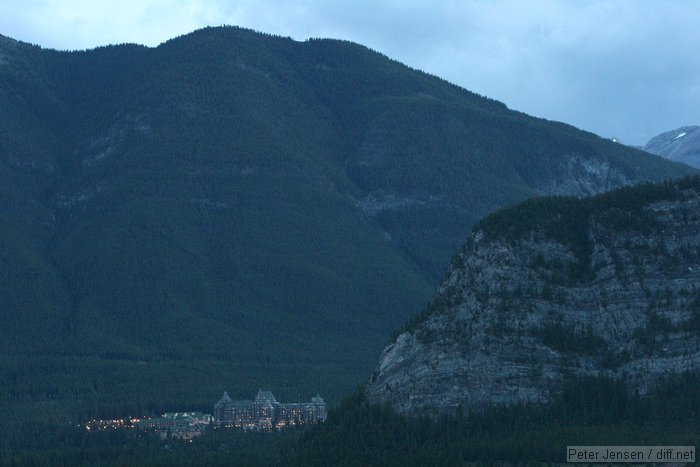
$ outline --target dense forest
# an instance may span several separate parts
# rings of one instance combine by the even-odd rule
[[[231,466],[267,466],[279,464],[282,450],[290,447],[301,435],[300,431],[292,429],[280,432],[260,433],[246,432],[230,429],[209,429],[204,435],[189,442],[185,440],[161,440],[156,433],[131,431],[126,429],[90,432],[81,427],[44,424],[23,425],[9,438],[0,443],[0,465],[81,466],[187,466],[194,465]]]
[[[191,443],[184,441],[161,441],[153,433],[137,434],[129,431],[87,432],[79,427],[44,424],[26,424],[12,436],[3,438],[0,445],[0,463],[4,465],[184,465],[247,465],[256,466],[279,465],[349,465],[463,465],[467,464],[564,462],[566,445],[696,445],[700,435],[700,375],[685,374],[668,377],[649,394],[642,396],[630,393],[622,382],[604,378],[570,379],[560,398],[547,405],[534,404],[491,408],[484,411],[437,419],[419,418],[410,419],[396,414],[391,408],[369,404],[361,388],[332,410],[326,423],[309,429],[267,433],[246,433],[235,430],[213,429]]]
[[[698,447],[700,435],[700,377],[697,373],[670,376],[647,395],[631,394],[623,382],[605,378],[570,379],[560,397],[548,404],[531,404],[489,408],[484,411],[432,419],[411,419],[398,415],[390,408],[370,404],[361,390],[332,411],[327,422],[303,434],[297,443],[283,452],[284,465],[438,465],[493,464],[503,462],[510,464],[565,462],[566,445],[685,445]]]

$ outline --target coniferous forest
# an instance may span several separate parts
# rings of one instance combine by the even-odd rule
[[[408,419],[398,415],[389,408],[369,404],[362,391],[344,401],[329,417],[327,422],[301,435],[297,443],[283,451],[284,462],[289,465],[450,465],[505,463],[511,464],[548,462],[563,463],[566,459],[565,450],[567,445],[697,445],[700,434],[700,377],[696,373],[671,376],[645,397],[630,394],[624,382],[603,378],[571,379],[560,397],[548,404],[531,404],[489,408],[482,412],[449,416],[437,420],[424,418]]]
[[[445,416],[439,419],[409,418],[396,414],[391,408],[369,404],[361,388],[332,410],[326,423],[307,429],[267,433],[246,433],[234,430],[212,430],[191,442],[173,440],[163,443],[152,432],[141,435],[124,431],[89,433],[80,428],[45,424],[26,424],[11,437],[2,440],[0,462],[4,465],[249,465],[354,465],[451,465],[535,462],[564,462],[566,445],[697,445],[700,433],[700,378],[696,373],[669,376],[646,396],[632,395],[622,382],[604,378],[570,380],[560,397],[551,403],[489,408],[482,412]]]

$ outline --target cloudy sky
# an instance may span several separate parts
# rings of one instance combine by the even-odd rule
[[[475,92],[503,101],[511,108],[548,119],[564,121],[606,137],[616,137],[626,143],[640,145],[659,133],[685,125],[700,124],[700,0],[399,0],[294,0],[1,0],[0,5],[0,34],[54,49],[83,49],[113,43],[134,42],[154,46],[168,39],[207,25],[232,24],[302,40],[312,37],[340,38],[359,42],[411,66],[439,76]]]

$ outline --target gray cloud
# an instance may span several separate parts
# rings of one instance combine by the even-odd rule
[[[361,0],[237,1],[103,0],[20,0],[0,3],[0,33],[44,46],[62,49],[82,49],[111,43],[136,42],[154,46],[168,39],[206,25],[234,24],[301,40],[311,37],[334,37],[359,42],[411,66],[442,77],[468,89],[504,102],[510,107],[540,117],[564,121],[587,130],[635,144],[643,144],[650,136],[686,124],[700,124],[700,27],[700,6],[695,0],[564,0],[518,1],[514,0],[432,1]]]

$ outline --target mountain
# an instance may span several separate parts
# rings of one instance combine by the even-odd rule
[[[399,413],[414,415],[425,413],[454,413],[463,410],[524,403],[547,403],[558,398],[569,378],[604,377],[622,381],[631,393],[647,394],[658,379],[672,373],[700,372],[700,177],[662,184],[627,187],[590,198],[544,197],[493,213],[480,222],[455,258],[428,309],[384,350],[377,370],[366,388],[370,402],[391,404]]]
[[[139,415],[167,410],[208,410],[224,390],[240,398],[264,386],[284,400],[303,400],[319,392],[332,402],[366,377],[388,336],[426,303],[438,278],[475,221],[495,209],[538,194],[588,194],[639,181],[658,180],[689,174],[693,169],[610,142],[567,125],[533,118],[399,63],[359,45],[337,40],[296,41],[232,27],[202,29],[152,48],[127,44],[63,53],[0,37],[0,318],[6,335],[0,344],[1,411],[15,419]]]
[[[671,160],[684,163],[694,167],[700,167],[700,127],[696,126],[685,126],[675,130],[663,133],[650,139],[643,149],[647,152],[661,156]]]

